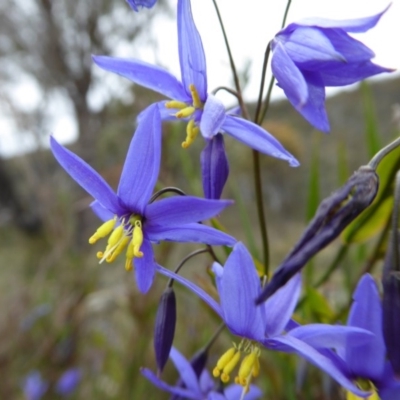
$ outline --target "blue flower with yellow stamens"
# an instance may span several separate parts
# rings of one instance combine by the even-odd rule
[[[351,84],[380,73],[394,71],[377,65],[370,61],[376,55],[367,47],[352,37],[347,33],[355,33],[364,32],[374,27],[388,8],[383,11],[370,17],[348,20],[331,20],[319,18],[306,19],[297,23],[292,23],[277,33],[271,43],[273,53],[271,65],[273,73],[279,85],[285,93],[288,99],[300,114],[317,129],[326,132],[330,129],[324,103],[325,99],[325,87],[343,86]]]
[[[161,273],[177,280],[193,291],[213,308],[222,319],[232,333],[240,337],[241,341],[228,350],[219,359],[213,373],[215,377],[220,377],[223,382],[228,382],[232,371],[240,364],[239,370],[234,382],[241,385],[245,393],[253,377],[258,376],[260,367],[259,358],[263,347],[274,350],[297,354],[318,367],[330,375],[344,387],[361,396],[367,393],[357,388],[341,368],[328,356],[324,354],[323,349],[334,349],[342,350],[345,346],[347,341],[350,337],[359,344],[363,344],[371,338],[372,334],[366,330],[355,327],[334,326],[323,324],[312,324],[305,326],[299,326],[290,320],[299,296],[301,283],[300,274],[295,275],[288,283],[277,291],[263,304],[256,306],[255,299],[261,291],[261,283],[250,254],[242,243],[237,243],[223,267],[217,263],[213,263],[213,271],[216,277],[216,284],[220,299],[220,305],[209,295],[190,281],[159,266],[156,269]]]
[[[93,56],[94,62],[103,69],[119,74],[141,85],[164,95],[172,100],[158,103],[162,119],[182,119],[188,121],[186,139],[181,145],[185,148],[189,146],[200,132],[207,141],[213,140],[218,133],[224,132],[254,149],[271,156],[288,161],[291,166],[299,165],[298,161],[270,134],[256,124],[233,115],[227,113],[221,101],[213,95],[207,93],[207,80],[205,56],[201,39],[194,22],[189,0],[178,0],[178,28],[179,56],[182,82],[162,68],[134,59],[125,59],[102,56]],[[210,184],[217,189],[209,189],[209,184],[205,184],[204,189],[206,197],[213,198],[221,192],[226,179],[221,179],[216,170],[208,174],[209,179],[216,179]],[[215,148],[222,148],[219,144],[215,146],[206,146],[204,152],[214,152],[214,155],[205,154],[201,163],[215,161]],[[213,168],[225,167],[226,162],[223,157],[219,157],[218,161],[211,164]]]
[[[197,222],[218,215],[231,201],[208,200],[189,196],[167,198],[148,204],[158,177],[161,152],[161,123],[158,107],[154,105],[147,109],[132,139],[124,165],[117,193],[106,183],[102,177],[87,164],[73,153],[57,143],[55,139],[51,137],[51,148],[56,159],[78,184],[82,186],[95,200],[92,204],[93,210],[104,222],[89,240],[91,244],[109,235],[108,243],[104,251],[97,254],[101,261],[113,262],[121,252],[126,251],[126,269],[130,271],[135,258],[135,270],[138,287],[143,292],[147,292],[152,283],[156,266],[151,243],[163,240],[183,242],[196,242],[217,245],[232,245],[237,241],[229,235]]]

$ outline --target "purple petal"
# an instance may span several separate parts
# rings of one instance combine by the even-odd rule
[[[201,394],[201,391],[198,379],[190,363],[176,348],[172,347],[170,353],[170,357],[179,373],[182,380],[186,386],[190,391],[195,392]]]
[[[56,387],[56,392],[63,396],[69,396],[76,388],[80,382],[81,378],[81,371],[77,368],[71,368],[64,372],[57,382]]]
[[[118,190],[119,197],[129,209],[143,215],[158,178],[161,155],[161,122],[157,104],[148,107],[146,114],[142,117],[131,142],[122,172]]]
[[[174,279],[191,290],[210,306],[222,319],[222,311],[220,305],[208,294],[202,289],[197,286],[190,281],[183,277],[159,265],[156,265],[156,271],[170,278]]]
[[[383,337],[382,326],[382,309],[380,301],[380,297],[375,283],[373,279],[369,274],[363,276],[358,284],[353,296],[354,301],[351,307],[348,322],[348,326],[364,328],[376,335],[369,343],[359,346],[357,338],[348,338],[346,350],[346,360],[350,368],[356,375],[367,378],[374,379],[378,379],[382,374],[384,367],[385,357],[386,351]]]
[[[203,398],[201,393],[194,393],[193,391],[186,389],[169,385],[157,377],[153,372],[146,368],[141,368],[140,373],[146,378],[154,385],[162,390],[182,397],[188,399],[198,400],[202,400]]]
[[[285,336],[276,337],[272,340],[267,340],[264,344],[269,348],[290,353],[293,352],[305,359],[330,375],[334,379],[342,386],[357,395],[363,397],[365,397],[367,393],[362,391],[348,379],[344,373],[327,357],[323,355],[311,346],[292,336],[287,335]]]
[[[202,393],[207,393],[211,391],[214,387],[214,381],[211,376],[209,372],[205,369],[203,369],[200,375],[199,379],[200,389]]]
[[[182,101],[188,101],[192,99],[186,92],[181,83],[172,74],[161,68],[145,62],[133,59],[127,59],[102,56],[92,56],[94,62],[103,69],[120,75],[140,85],[162,94],[169,98]]]
[[[153,7],[157,1],[158,0],[126,0],[127,2],[133,10],[137,12],[139,11],[138,6],[149,8]]]
[[[124,211],[119,204],[119,200],[113,190],[97,172],[80,158],[69,150],[60,145],[53,137],[50,137],[50,144],[53,154],[59,163],[72,178],[85,190],[104,207],[114,214],[119,214],[124,212]]]
[[[235,400],[239,399],[241,395],[243,390],[242,386],[235,384],[236,385],[232,384],[233,385],[228,385],[224,390],[224,394],[226,398],[226,400]],[[254,385],[250,385],[249,390],[249,392],[244,396],[244,400],[256,400],[262,397],[263,393],[262,392],[258,387]]]
[[[252,148],[270,156],[287,161],[293,168],[299,165],[298,161],[287,151],[284,148],[273,136],[259,126],[247,120],[227,115],[222,128],[226,133]]]
[[[207,94],[207,86],[206,65],[205,56],[201,39],[198,31],[194,23],[191,8],[190,0],[178,0],[178,29],[179,55],[182,79],[184,89],[189,97],[190,96],[189,85],[194,84],[199,94],[201,100],[205,101]]]
[[[31,371],[27,376],[23,384],[23,389],[26,399],[27,400],[39,400],[43,397],[46,392],[48,388],[48,383],[43,380],[39,371]]]
[[[273,44],[273,54],[271,64],[272,71],[280,86],[282,88],[294,107],[302,107],[307,102],[309,95],[307,83],[302,73],[291,59],[280,41],[275,38]]]
[[[153,225],[166,226],[172,226],[195,222],[203,221],[215,216],[221,212],[226,207],[234,203],[228,200],[211,200],[188,196],[176,196],[157,201],[149,205],[146,209],[145,215],[147,222]]]
[[[295,309],[301,290],[301,274],[298,273],[286,283],[286,285],[281,288],[264,303],[264,305],[260,305],[265,309],[266,320],[265,333],[266,337],[273,337],[282,333],[289,321]],[[254,302],[255,295],[253,299]]]
[[[226,116],[226,112],[224,107],[222,103],[219,99],[214,96],[210,94],[207,98],[201,118],[200,125],[200,130],[203,137],[207,139],[210,139],[219,132],[222,125],[224,121]]]
[[[256,340],[263,336],[263,321],[261,315],[261,308],[256,306],[254,300],[261,291],[260,279],[257,274],[251,255],[243,244],[239,242],[235,246],[228,258],[225,265],[221,282],[220,300],[222,309],[224,314],[224,320],[230,330],[236,335]]]
[[[151,244],[149,240],[145,239],[142,244],[140,249],[143,253],[143,258],[134,258],[134,265],[136,280],[139,290],[143,293],[147,293],[151,286],[153,282],[154,277],[156,268],[156,264],[154,258],[154,253]]]
[[[108,221],[114,218],[114,214],[107,209],[102,206],[97,200],[94,200],[90,205],[91,208],[94,213],[103,221]]]
[[[370,29],[376,25],[383,14],[388,10],[391,5],[391,2],[383,11],[373,16],[355,19],[341,20],[335,20],[319,18],[309,18],[302,20],[297,24],[290,24],[293,25],[300,25],[314,26],[324,28],[338,28],[342,29],[347,32],[352,32],[356,33],[360,32],[364,32]]]
[[[207,199],[219,199],[221,195],[229,174],[229,166],[225,151],[224,140],[222,134],[218,134],[210,140],[207,143],[201,154],[202,181],[204,194]]]
[[[173,226],[168,226],[146,225],[146,231],[148,236],[151,241],[157,242],[162,240],[186,243],[186,242],[201,243],[213,245],[223,245],[232,246],[236,243],[236,239],[220,231],[205,225],[197,223],[191,223],[189,224],[185,224]]]

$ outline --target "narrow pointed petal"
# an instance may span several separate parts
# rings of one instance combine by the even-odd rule
[[[145,215],[148,224],[163,226],[172,226],[195,222],[203,221],[215,216],[221,212],[226,207],[234,203],[233,201],[225,200],[211,200],[190,196],[176,196],[157,201],[151,204],[146,209]]]
[[[184,243],[188,242],[209,244],[212,245],[223,245],[232,246],[236,243],[236,239],[231,236],[220,231],[205,225],[197,223],[192,223],[180,225],[170,226],[146,225],[146,232],[150,240],[155,242],[163,240],[180,242]]]
[[[222,281],[224,269],[219,263],[215,262],[212,264],[212,268],[211,268],[215,275],[215,281],[218,293],[221,293],[222,289]]]
[[[209,305],[222,319],[223,317],[222,311],[219,304],[208,294],[202,289],[197,286],[187,279],[159,265],[156,265],[156,271],[170,278],[172,278],[180,283],[185,286],[193,292]]]
[[[291,318],[297,303],[301,289],[301,274],[298,273],[284,286],[268,299],[264,306],[266,318],[265,335],[268,337],[273,337],[282,333]],[[253,298],[253,303],[254,301],[255,295]]]
[[[50,144],[53,154],[59,163],[72,178],[85,190],[104,207],[114,214],[118,214],[123,210],[119,204],[118,198],[110,186],[105,181],[95,170],[76,155],[61,145],[52,137],[50,137]]]
[[[179,373],[180,377],[187,388],[196,393],[201,393],[201,391],[198,379],[190,363],[176,348],[172,347],[170,353],[170,357]]]
[[[372,379],[378,379],[382,374],[384,367],[386,350],[383,337],[382,324],[382,309],[379,294],[375,283],[372,277],[367,274],[362,277],[356,289],[353,297],[354,301],[351,308],[347,325],[366,329],[372,332],[376,336],[369,342],[359,347],[357,338],[349,338],[347,343],[346,354],[346,360],[350,368],[355,374]]]
[[[231,384],[233,385],[229,385],[224,389],[224,393],[226,400],[235,400],[240,399],[243,390],[243,386],[237,385]],[[244,400],[256,400],[262,397],[263,393],[258,387],[254,385],[250,385],[249,390],[249,392],[244,396]]]
[[[210,140],[207,143],[201,154],[202,181],[204,194],[207,199],[219,199],[221,195],[229,174],[229,166],[225,150],[223,135],[219,133]]]
[[[181,71],[183,86],[188,96],[190,96],[189,85],[194,84],[199,94],[202,101],[205,101],[207,94],[207,87],[206,64],[204,51],[200,35],[194,23],[191,7],[190,0],[178,0],[178,29],[179,51],[179,55]]]
[[[140,373],[146,378],[154,385],[160,389],[167,392],[181,397],[187,399],[202,400],[202,393],[194,393],[193,391],[186,389],[169,385],[160,379],[150,370],[146,368],[141,368]]]
[[[90,205],[91,208],[94,213],[103,221],[108,221],[114,218],[115,214],[114,214],[107,209],[102,206],[97,200],[94,200]]]
[[[186,101],[192,99],[187,94],[182,85],[177,78],[165,70],[154,65],[141,61],[133,59],[127,59],[103,56],[92,56],[94,62],[103,69],[120,75],[130,80],[135,83],[157,92],[171,99]]]
[[[294,107],[300,107],[306,103],[309,97],[308,86],[302,73],[291,59],[280,41],[275,39],[273,43],[273,55],[271,63],[272,71],[280,86],[284,91],[286,95],[290,100]]]
[[[243,244],[239,242],[235,246],[228,258],[225,265],[221,282],[220,300],[224,315],[224,321],[232,332],[237,335],[251,339],[257,340],[263,337],[263,328],[261,325],[261,308],[255,306],[254,300],[260,292],[261,286],[251,255]]]
[[[128,208],[138,213],[143,215],[158,178],[161,155],[161,122],[157,104],[155,104],[148,108],[146,113],[142,118],[137,128],[130,145],[121,176],[118,192],[120,198]]]
[[[376,25],[384,13],[388,10],[391,5],[391,2],[383,11],[375,15],[367,17],[355,19],[341,20],[335,20],[319,18],[308,18],[301,21],[300,24],[303,25],[314,26],[324,28],[340,28],[347,32],[351,32],[355,33],[364,32],[370,29]]]
[[[207,98],[201,118],[200,125],[200,130],[203,137],[207,139],[210,139],[219,132],[224,121],[226,116],[226,112],[222,102],[217,98],[214,95],[210,94]]]
[[[139,289],[143,293],[147,293],[151,286],[152,285],[156,269],[156,264],[154,258],[154,253],[151,244],[149,240],[145,239],[142,244],[140,249],[144,254],[142,258],[134,258],[134,265],[136,281]]]
[[[222,128],[226,133],[252,148],[270,156],[287,161],[291,167],[295,167],[299,165],[299,163],[272,135],[257,125],[244,119],[227,115]]]
[[[333,363],[330,359],[322,354],[312,347],[298,339],[289,335],[274,338],[273,340],[268,340],[264,343],[269,349],[287,352],[292,352],[297,354],[316,366],[327,373],[340,384],[340,385],[361,397],[366,397],[367,392],[362,391],[355,385],[352,382],[338,366]]]

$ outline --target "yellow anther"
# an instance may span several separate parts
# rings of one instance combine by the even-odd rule
[[[217,368],[219,367],[215,367],[213,370],[213,375],[216,379],[217,378],[220,376],[221,370]]]
[[[128,244],[130,240],[130,237],[126,236],[123,236],[113,250],[111,250],[109,254],[106,257],[106,261],[109,263],[113,262],[117,257],[118,255],[122,253],[122,252]]]
[[[256,353],[252,352],[245,357],[241,363],[238,375],[240,379],[241,382],[247,382],[248,377],[252,375],[252,371],[258,357]]]
[[[185,118],[191,116],[195,111],[195,107],[190,106],[182,109],[174,115],[176,116],[174,117],[181,118]]]
[[[165,107],[168,109],[183,109],[189,106],[186,103],[178,101],[172,100],[174,101],[169,101],[165,103]]]
[[[224,383],[223,377],[227,375],[229,380],[229,375],[236,366],[240,360],[241,355],[239,351],[235,353],[231,360],[227,363],[223,369],[223,373],[221,375],[221,379]]]
[[[99,259],[102,259],[104,255],[105,254],[101,251],[99,251],[96,253],[96,257]]]
[[[115,217],[114,219],[104,222],[89,239],[89,243],[92,244],[96,243],[100,238],[103,238],[109,235],[113,229],[115,225],[116,221]]]
[[[124,230],[124,228],[122,224],[113,230],[108,240],[107,247],[107,249],[111,248],[116,245],[120,240],[122,237]]]
[[[132,238],[133,253],[134,257],[140,258],[143,257],[143,252],[140,251],[140,248],[143,242],[143,236],[142,225],[140,220],[135,220]]]
[[[217,369],[220,371],[231,361],[234,356],[236,352],[236,349],[233,347],[228,350],[221,356],[217,362],[216,366],[216,370]]]
[[[259,357],[257,357],[255,361],[254,366],[252,371],[252,375],[254,378],[258,377],[260,370],[260,366]]]
[[[192,119],[188,122],[186,131],[187,135],[186,138],[184,142],[182,142],[182,148],[188,148],[193,142],[197,136],[199,132],[199,129],[196,125],[195,127],[195,123],[193,119]]]
[[[230,379],[230,378],[229,374],[223,372],[221,375],[221,378],[220,378],[223,383],[228,383]]]
[[[133,268],[133,258],[126,258],[125,264],[125,268],[128,272],[132,270]]]
[[[201,108],[203,105],[201,101],[197,90],[193,83],[190,86],[189,84],[189,89],[191,93],[193,101],[193,106],[196,108]]]

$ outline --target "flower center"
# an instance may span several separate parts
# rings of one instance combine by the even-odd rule
[[[191,117],[187,125],[186,134],[186,138],[182,145],[183,148],[188,148],[198,135],[199,129],[194,118],[195,110],[202,110],[204,105],[201,100],[197,90],[194,84],[190,84],[189,88],[192,98],[192,104],[173,100],[165,103],[166,108],[171,109],[176,109],[180,110],[173,115],[177,118],[186,118]]]
[[[235,383],[240,384],[243,388],[243,394],[242,396],[248,392],[252,378],[259,375],[260,366],[259,359],[261,352],[259,345],[244,338],[239,345],[234,344],[233,347],[226,351],[219,359],[213,371],[213,377],[219,377],[223,383],[227,383],[230,379],[230,374],[236,366],[240,363],[239,371],[235,379]],[[242,352],[245,355],[241,361]]]
[[[380,398],[375,387],[371,381],[363,379],[358,379],[357,382],[357,386],[358,386],[363,390],[370,391],[373,393],[368,397],[360,397],[356,395],[351,392],[347,391],[346,396],[346,400],[380,400]]]
[[[128,219],[126,216],[119,218],[116,216],[112,219],[103,223],[89,239],[89,243],[92,244],[96,243],[100,239],[109,236],[106,248],[105,248],[104,252],[99,251],[96,258],[100,259],[100,263],[104,261],[111,263],[126,249],[126,256],[125,269],[128,271],[132,270],[133,262],[134,257],[140,258],[144,255],[140,250],[143,240],[142,221],[139,215],[131,214]]]

